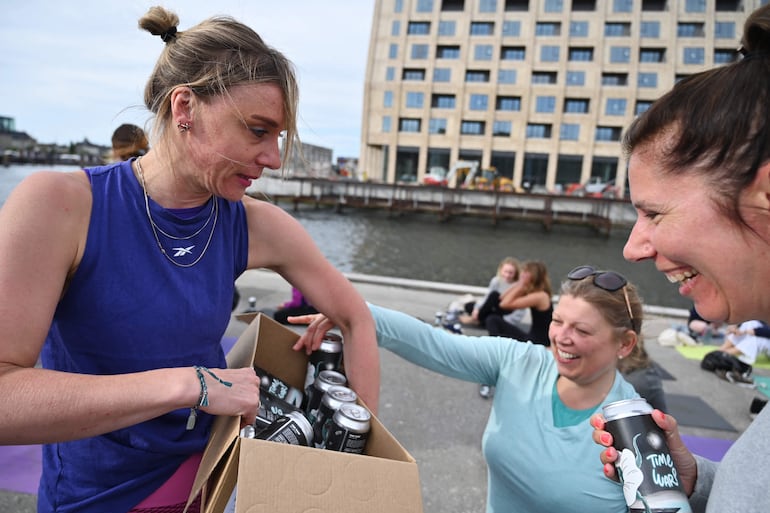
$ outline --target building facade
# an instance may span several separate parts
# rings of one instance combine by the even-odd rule
[[[515,186],[560,192],[569,184],[614,181],[622,191],[625,187],[626,167],[620,143],[624,128],[681,77],[736,60],[743,23],[750,12],[768,0],[376,0],[366,75],[359,169],[370,179],[387,182],[403,181],[420,183],[433,170],[450,170],[457,161],[477,161],[481,169],[495,168],[497,175],[511,180]]]

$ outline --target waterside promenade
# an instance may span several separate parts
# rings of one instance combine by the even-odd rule
[[[383,350],[381,354],[382,377],[379,416],[383,423],[415,458],[419,467],[425,513],[481,513],[485,512],[486,470],[479,446],[491,403],[478,395],[478,385],[443,377],[413,365]],[[715,443],[732,441],[751,423],[747,410],[752,399],[761,394],[720,380],[712,374],[701,370],[697,361],[684,358],[673,348],[660,346],[656,341],[658,333],[672,324],[685,322],[686,310],[647,307],[644,332],[647,349],[655,361],[675,379],[664,380],[666,394],[690,397],[695,407],[695,401],[702,400],[735,429],[717,429],[682,425],[682,434]],[[452,300],[465,293],[479,294],[483,288],[373,276],[349,274],[349,278],[367,301],[406,312],[428,321],[432,320],[436,311],[444,309]],[[236,312],[246,309],[249,296],[257,297],[257,309],[271,309],[290,297],[290,285],[273,272],[257,270],[244,273],[237,281],[242,297]],[[0,512],[34,513],[35,496],[11,490],[0,492]],[[233,337],[240,335],[247,325],[233,317],[226,335]],[[20,462],[3,461],[3,468],[15,468]],[[757,369],[756,374],[770,375],[765,369]],[[482,334],[480,330],[467,330],[468,334]],[[597,459],[597,472],[601,471]]]

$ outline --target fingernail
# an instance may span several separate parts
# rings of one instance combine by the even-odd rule
[[[611,444],[612,440],[611,435],[608,433],[604,433],[600,436],[600,440],[604,445],[608,445]]]

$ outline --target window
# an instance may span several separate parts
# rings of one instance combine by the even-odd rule
[[[678,23],[677,28],[677,37],[704,37],[704,27],[703,23]]]
[[[467,82],[489,82],[490,71],[486,70],[466,70],[465,81]]]
[[[485,123],[481,121],[473,121],[463,120],[461,123],[461,128],[460,133],[464,135],[484,135],[485,129]]]
[[[567,84],[573,86],[585,86],[585,71],[567,71]]]
[[[436,57],[439,59],[459,59],[460,55],[460,46],[452,46],[442,45],[437,47],[436,52]]]
[[[471,22],[470,29],[470,35],[475,36],[490,36],[494,34],[494,22]]]
[[[547,12],[562,12],[563,8],[563,0],[545,0],[544,11]]]
[[[493,126],[493,136],[510,136],[512,131],[512,121],[494,121]]]
[[[618,23],[608,22],[605,24],[605,28],[604,35],[607,37],[625,37],[630,36],[630,23]]]
[[[510,47],[504,46],[501,50],[501,60],[510,60],[521,61],[525,60],[525,47]]]
[[[411,58],[416,60],[427,59],[429,55],[429,45],[425,44],[413,44],[411,48]]]
[[[556,100],[555,96],[538,96],[536,99],[536,112],[541,113],[553,113],[555,110]]]
[[[736,59],[738,54],[736,50],[732,49],[714,49],[714,64],[726,64],[732,62]]]
[[[528,123],[526,127],[526,138],[551,138],[551,128],[552,128],[550,124],[544,124]]]
[[[432,12],[433,8],[433,0],[417,0],[416,12]]]
[[[561,24],[557,22],[537,22],[535,29],[535,36],[559,36]]]
[[[656,88],[658,84],[657,78],[658,78],[657,73],[649,72],[644,73],[639,73],[638,78],[638,86],[642,88]]]
[[[520,111],[521,107],[521,98],[517,96],[498,96],[496,99],[496,110],[501,111]]]
[[[613,0],[613,12],[632,12],[633,6],[633,0]]]
[[[570,37],[588,37],[588,30],[589,26],[587,21],[572,21],[570,24]]]
[[[618,127],[597,126],[596,131],[596,135],[595,139],[598,141],[619,141],[621,136],[622,129]]]
[[[422,108],[424,101],[424,93],[420,92],[407,92],[406,97],[406,108]]]
[[[576,124],[563,123],[560,127],[560,139],[565,140],[579,140],[580,125]]]
[[[454,95],[440,94],[433,94],[431,101],[431,107],[436,108],[442,108],[451,109],[455,108],[456,101]]]
[[[488,106],[488,95],[484,94],[471,94],[469,101],[469,110],[487,110]]]
[[[532,76],[532,84],[557,84],[557,72],[545,72],[533,71]]]
[[[390,66],[386,68],[386,78],[385,76],[386,81],[393,81],[395,78],[395,68],[391,66]]]
[[[630,47],[618,47],[614,46],[610,48],[610,63],[626,63],[630,62],[630,58],[631,52]]]
[[[593,48],[577,47],[570,47],[569,50],[569,61],[574,61],[589,62],[593,61]]]
[[[480,60],[487,61],[492,59],[493,53],[493,46],[484,44],[485,45],[475,45],[474,50],[474,56],[475,60]]]
[[[706,6],[706,0],[686,0],[685,5],[685,11],[689,13],[692,12],[705,12]]]
[[[660,38],[660,22],[656,21],[642,21],[640,27],[640,33],[641,37],[650,38]]]
[[[385,108],[389,108],[393,106],[393,92],[391,91],[385,91],[383,95],[383,107]]]
[[[451,69],[447,68],[435,68],[433,75],[433,82],[451,82]]]
[[[441,0],[441,11],[460,11],[460,12],[464,10],[464,0]]]
[[[399,132],[410,132],[415,133],[420,132],[421,126],[421,120],[414,118],[399,118]]]
[[[641,100],[637,100],[635,108],[635,115],[639,115],[641,114],[650,108],[652,104],[652,101]]]
[[[714,34],[715,38],[720,39],[728,39],[735,40],[735,22],[715,22]]]
[[[620,116],[625,115],[625,112],[627,103],[626,99],[618,98],[608,98],[606,103],[605,114],[607,115]]]
[[[447,122],[446,118],[431,118],[429,121],[429,134],[446,134]]]
[[[409,22],[408,25],[407,34],[412,35],[429,35],[430,31],[430,22]]]
[[[589,111],[590,99],[574,98],[565,98],[564,109],[564,113],[588,113]]]
[[[498,72],[498,83],[503,84],[516,84],[517,74],[516,70],[500,69]]]
[[[384,133],[388,133],[391,131],[391,127],[392,121],[390,116],[383,116],[382,121],[381,131]]]
[[[400,21],[396,20],[392,21],[391,34],[393,36],[398,36],[400,32]]]
[[[560,54],[560,47],[558,46],[546,45],[541,48],[541,62],[558,62]]]
[[[389,47],[389,58],[392,59],[396,59],[398,55],[398,45],[396,44],[390,44]]]
[[[505,36],[520,37],[520,21],[504,21],[502,29],[502,35]]]
[[[700,47],[687,47],[683,49],[684,64],[704,64],[705,58],[705,52],[704,48]]]
[[[442,36],[454,36],[456,31],[456,21],[440,21],[439,23],[438,34]]]
[[[603,73],[601,83],[604,86],[628,86],[628,75],[624,73]]]
[[[479,7],[479,12],[496,12],[497,8],[497,0],[480,0]]]
[[[665,49],[661,48],[640,48],[640,56],[639,58],[640,62],[653,63],[660,63],[665,62]]]
[[[404,69],[403,72],[402,79],[405,81],[423,81],[425,78],[425,69]]]
[[[394,7],[394,12],[398,13],[402,12],[403,8],[403,0],[395,0]]]

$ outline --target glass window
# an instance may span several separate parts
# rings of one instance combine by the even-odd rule
[[[463,120],[461,123],[461,134],[466,135],[484,135],[484,130],[485,126],[484,122],[478,121],[473,121]]]
[[[660,38],[660,22],[656,21],[642,21],[640,27],[640,33],[641,37],[652,38]]]
[[[684,50],[684,64],[704,64],[705,58],[705,52],[704,48],[698,47],[685,47]]]
[[[496,12],[497,8],[497,0],[480,0],[479,5],[479,12]]]
[[[412,35],[428,35],[430,32],[430,22],[409,22],[408,25],[407,34]]]
[[[403,72],[402,79],[406,81],[423,81],[425,77],[425,69],[404,69]]]
[[[465,81],[468,82],[489,82],[489,78],[490,72],[487,70],[466,70]]]
[[[589,62],[593,60],[593,48],[577,47],[569,48],[569,61],[574,61]]]
[[[433,82],[451,82],[451,69],[447,68],[435,68],[433,75]]]
[[[552,45],[546,45],[541,48],[541,62],[559,62],[560,47]]]
[[[678,23],[677,28],[677,37],[704,37],[703,23]]]
[[[630,47],[618,47],[614,46],[610,48],[610,62],[615,63],[626,63],[630,62],[630,58],[631,52]]]
[[[395,19],[392,23],[391,31],[391,35],[394,36],[398,36],[400,32],[400,21]]]
[[[714,49],[714,64],[726,64],[732,62],[736,59],[737,55],[737,51],[733,49]]]
[[[394,12],[399,13],[403,11],[403,0],[395,0],[394,7]]]
[[[422,108],[424,100],[424,93],[420,92],[407,92],[406,99],[406,107],[411,108]]]
[[[560,36],[560,23],[556,22],[537,22],[535,29],[535,36]]]
[[[551,125],[547,124],[528,123],[526,127],[526,138],[551,138]]]
[[[447,122],[446,118],[431,118],[429,121],[429,133],[434,134],[446,134]]]
[[[567,84],[574,86],[585,86],[585,71],[567,71]]]
[[[436,50],[437,52],[436,57],[439,59],[459,59],[460,55],[460,46],[438,46]]]
[[[454,95],[438,94],[433,94],[431,102],[431,107],[438,108],[444,108],[451,109],[455,108],[456,102]]]
[[[425,44],[413,44],[411,48],[411,59],[427,59],[429,56],[429,45]]]
[[[620,98],[608,98],[606,104],[605,115],[625,115],[627,100]]]
[[[635,115],[639,115],[641,114],[650,108],[652,104],[652,101],[640,100],[639,99],[636,103],[635,110]]]
[[[640,62],[657,63],[664,62],[665,54],[665,49],[655,48],[641,48],[640,51]]]
[[[420,132],[421,124],[421,120],[413,118],[399,118],[399,132]]]
[[[565,140],[579,140],[580,124],[575,124],[563,123],[560,127],[560,139]]]
[[[621,134],[621,129],[617,127],[598,126],[596,129],[596,134],[595,139],[599,141],[619,141]]]
[[[715,29],[714,34],[715,38],[720,39],[729,39],[734,40],[736,37],[735,22],[721,22],[717,21],[715,24]]]
[[[390,66],[386,68],[386,81],[393,81],[395,78],[395,68],[391,66]]]
[[[388,108],[392,107],[393,105],[393,92],[391,91],[385,91],[383,97],[383,107]]]
[[[556,100],[555,96],[538,96],[536,99],[536,111],[540,113],[553,113],[555,110]]]
[[[625,37],[630,35],[630,23],[619,23],[607,22],[605,25],[604,35],[608,37]]]
[[[446,36],[454,36],[456,31],[456,21],[439,21],[439,27],[438,31],[439,35]]]
[[[651,72],[647,72],[645,73],[639,73],[638,78],[638,86],[645,88],[657,88],[657,73]]]
[[[510,136],[512,131],[512,121],[494,121],[493,126],[493,136]]]
[[[601,84],[604,86],[628,86],[628,75],[624,73],[602,73],[602,77]]]
[[[532,76],[532,84],[557,84],[557,72],[543,72],[533,71]]]
[[[475,60],[480,60],[487,61],[492,59],[493,53],[493,46],[484,44],[485,45],[475,45],[474,50],[474,56]]]
[[[613,12],[632,12],[633,6],[633,0],[613,0]]]
[[[498,72],[498,83],[505,84],[516,84],[517,74],[516,70],[504,69],[500,69]]]
[[[501,52],[501,60],[510,60],[523,61],[525,58],[525,47],[502,47]]]
[[[397,58],[398,54],[398,45],[394,43],[389,45],[389,59],[393,59]]]
[[[416,12],[432,12],[433,8],[433,0],[417,0]]]
[[[502,33],[503,36],[511,36],[516,37],[520,36],[520,21],[513,21],[509,20],[503,22]]]
[[[545,0],[544,11],[546,12],[563,12],[563,0]]]
[[[383,133],[388,133],[391,131],[391,127],[392,121],[390,116],[383,116],[382,121],[382,125],[381,129]]]
[[[494,22],[471,22],[470,29],[470,34],[476,36],[489,36],[494,34]]]
[[[588,32],[589,26],[587,21],[572,21],[570,24],[570,37],[588,37]]]
[[[686,0],[685,5],[685,12],[705,12],[706,6],[706,0]]]
[[[469,101],[469,110],[488,110],[488,95],[484,94],[471,94]]]
[[[588,99],[572,98],[565,98],[564,111],[566,113],[588,113],[590,103]]]
[[[517,96],[498,96],[496,99],[496,110],[501,111],[520,111],[521,107],[521,98]]]

